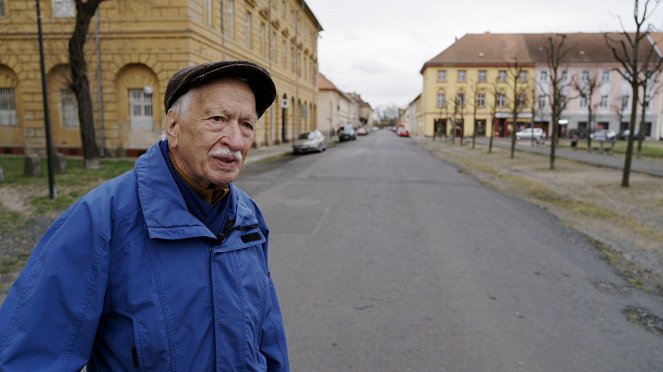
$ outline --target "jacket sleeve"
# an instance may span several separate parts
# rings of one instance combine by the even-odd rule
[[[268,314],[263,326],[260,349],[262,354],[265,356],[267,363],[267,371],[289,371],[289,364],[286,340],[282,317],[274,285],[270,277],[269,282],[269,286],[272,305],[270,312]]]
[[[35,248],[23,271],[9,292],[0,310],[0,370],[15,371],[40,370],[78,371],[88,362],[95,336],[98,322],[103,306],[108,272],[107,263],[108,221],[104,221],[104,215],[84,201],[79,201],[62,214],[47,231]]]

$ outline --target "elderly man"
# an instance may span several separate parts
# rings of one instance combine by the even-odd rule
[[[238,175],[253,141],[256,122],[275,99],[275,86],[268,72],[252,62],[234,61],[197,65],[180,70],[169,81],[165,94],[167,140],[156,144],[137,160],[134,170],[107,182],[84,196],[60,216],[48,230],[36,247],[23,272],[8,294],[0,311],[0,371],[44,370],[76,371],[87,365],[87,370],[222,371],[288,371],[289,367],[283,322],[267,262],[268,231],[261,212],[250,197],[232,184]]]

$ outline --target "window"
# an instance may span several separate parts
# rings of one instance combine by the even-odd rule
[[[260,53],[261,55],[265,55],[266,49],[266,26],[264,22],[261,22],[260,26],[259,35],[259,43]]]
[[[608,69],[604,69],[602,73],[602,81],[607,82],[611,81],[610,80],[610,72],[612,72]]]
[[[464,70],[458,70],[458,82],[465,82],[466,80],[466,71]]]
[[[227,27],[227,32],[228,36],[232,39],[234,39],[235,35],[234,14],[234,0],[228,0]]]
[[[446,70],[438,70],[438,82],[445,82],[446,80]]]
[[[567,70],[563,70],[561,74],[561,78],[560,81],[563,82],[567,81],[568,77],[568,72]]]
[[[277,35],[275,31],[273,31],[271,37],[269,41],[269,54],[270,62],[276,63],[277,58],[276,51],[276,45]]]
[[[546,95],[539,95],[538,98],[538,107],[539,109],[543,109],[546,107],[546,103],[547,99]]]
[[[505,82],[506,80],[507,75],[506,70],[499,70],[498,75],[498,81],[501,82]]]
[[[141,88],[137,89],[129,89],[129,98],[130,120],[132,129],[137,129],[152,130],[153,122],[152,97],[152,93],[147,93],[145,89]]]
[[[245,45],[247,49],[251,49],[252,47],[252,22],[251,13],[247,12],[246,15],[245,33],[246,41]]]
[[[590,77],[590,74],[589,70],[583,70],[581,74],[581,81],[585,82],[589,81]]]
[[[651,98],[649,94],[647,94],[644,96],[644,100],[645,108],[648,112],[650,107],[650,102]]]
[[[539,79],[540,81],[545,82],[547,80],[548,76],[548,71],[546,70],[541,70],[539,76],[540,74]]]
[[[524,108],[526,104],[527,101],[526,96],[524,93],[522,93],[518,95],[517,102],[517,107],[520,109]]]
[[[60,90],[60,113],[61,125],[65,128],[70,128],[74,129],[80,127],[78,113],[77,100],[76,102],[75,93],[70,88],[64,88]]]
[[[285,70],[287,67],[287,44],[285,40],[283,40],[282,43],[282,59],[281,57],[282,62],[282,66]]]
[[[587,107],[588,107],[588,100],[586,95],[581,95],[583,96],[580,96],[579,106],[584,108]]]
[[[621,98],[621,109],[622,111],[626,109],[628,107],[629,103],[629,95],[622,95]]]
[[[528,72],[526,71],[520,71],[519,74],[519,81],[522,82],[526,82],[528,78]]]
[[[5,15],[4,8],[4,0],[0,0],[0,17],[4,16]]]
[[[478,93],[477,96],[477,108],[484,108],[485,106],[485,94],[483,93]]]
[[[75,11],[74,0],[52,0],[52,9],[53,17],[75,17]]]
[[[444,108],[446,105],[445,97],[445,93],[443,92],[438,92],[437,97],[437,107],[440,108]]]
[[[15,89],[13,88],[0,88],[0,127],[9,126],[14,126],[18,125],[16,108]]]
[[[601,95],[600,100],[599,106],[602,108],[607,108],[608,106],[608,95]]]
[[[458,93],[457,96],[456,100],[456,104],[458,108],[464,108],[465,104],[465,94],[463,93]]]
[[[505,107],[506,103],[506,97],[504,93],[498,93],[497,98],[497,106],[501,108]]]
[[[291,72],[294,74],[296,71],[296,61],[297,57],[294,46],[291,46],[290,49],[291,58],[290,62],[291,66]]]
[[[211,1],[213,0],[205,0],[205,6],[206,18],[207,26],[212,26],[212,5]]]
[[[481,82],[485,82],[487,79],[487,74],[486,70],[479,70],[478,73],[478,81]]]

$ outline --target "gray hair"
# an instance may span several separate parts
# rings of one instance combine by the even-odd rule
[[[190,108],[196,89],[191,89],[177,99],[172,105],[169,111],[172,110],[179,116],[185,116],[188,112]]]

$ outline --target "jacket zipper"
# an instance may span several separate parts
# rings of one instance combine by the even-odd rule
[[[234,227],[234,220],[230,220],[225,224],[223,232],[218,237],[216,244],[211,246],[208,248],[209,254],[209,270],[210,292],[212,307],[212,320],[213,322],[212,327],[213,331],[214,351],[215,371],[218,364],[217,355],[217,339],[216,324],[217,326],[216,317],[216,308],[213,269],[214,251],[214,247],[222,245],[225,240],[230,234],[234,230],[242,231],[258,227],[258,224],[253,224],[251,225]]]

